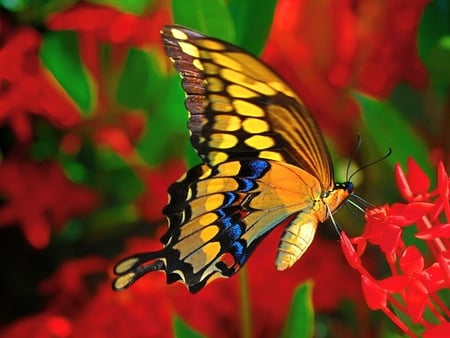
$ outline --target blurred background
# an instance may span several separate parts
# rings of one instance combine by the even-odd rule
[[[404,167],[408,158],[412,156],[433,181],[438,160],[449,166],[450,128],[450,0],[278,0],[260,1],[104,0],[0,0],[0,253],[3,263],[0,285],[0,337],[173,337],[180,323],[210,337],[278,337],[282,334],[295,288],[306,280],[312,281],[316,337],[395,337],[398,331],[381,313],[368,311],[361,294],[359,275],[348,266],[337,243],[338,236],[328,223],[320,227],[315,243],[291,270],[279,273],[273,266],[281,229],[276,229],[255,251],[242,275],[212,283],[193,296],[181,284],[166,285],[162,272],[146,277],[124,293],[114,293],[110,287],[113,263],[131,253],[161,249],[159,238],[168,226],[160,211],[167,202],[167,187],[199,160],[189,142],[181,81],[162,50],[159,33],[164,23],[180,23],[239,45],[269,63],[299,94],[320,124],[333,156],[337,181],[346,180],[346,167],[360,134],[363,143],[353,160],[352,171],[384,156],[392,147],[393,155],[355,175],[357,194],[376,205],[401,201],[392,170],[396,162]],[[361,233],[364,221],[344,209],[335,217],[343,229],[353,236]],[[368,263],[382,276],[384,267],[374,259]]]

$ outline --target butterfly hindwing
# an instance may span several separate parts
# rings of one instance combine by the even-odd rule
[[[191,141],[204,162],[212,166],[230,160],[244,158],[260,158],[283,161],[296,165],[315,175],[325,189],[331,188],[333,180],[331,162],[324,141],[314,120],[301,101],[289,86],[266,65],[240,48],[180,26],[165,26],[162,31],[163,46],[182,77],[182,85],[187,95],[186,106],[190,114],[188,126],[191,132]]]
[[[200,165],[191,169],[184,178],[171,186],[169,190],[170,202],[163,210],[169,221],[169,229],[162,239],[165,248],[166,274],[171,275],[178,275],[174,280],[181,279],[193,292],[202,287],[205,283],[218,277],[228,277],[236,273],[246,261],[260,240],[278,224],[296,212],[307,212],[312,205],[311,201],[304,198],[305,188],[312,189],[315,194],[321,190],[318,181],[311,177],[308,182],[297,179],[304,172],[290,164],[259,159],[255,160],[233,161],[220,164],[212,169],[205,165]],[[273,181],[273,175],[280,179],[276,185]],[[292,184],[293,179],[298,183]],[[307,187],[310,183],[313,188]]]

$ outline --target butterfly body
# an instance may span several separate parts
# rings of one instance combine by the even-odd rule
[[[298,97],[280,77],[261,61],[235,46],[180,26],[165,26],[162,32],[163,46],[182,78],[182,85],[187,95],[186,106],[189,113],[188,127],[191,133],[191,141],[204,163],[193,168],[169,188],[169,202],[163,211],[169,222],[169,228],[161,240],[165,248],[157,252],[138,254],[120,262],[114,270],[118,276],[113,284],[115,290],[124,289],[148,271],[165,270],[168,282],[180,280],[193,292],[200,290],[205,284],[219,277],[229,277],[238,271],[262,239],[275,227],[285,221],[287,225],[281,238],[275,264],[277,269],[284,270],[296,262],[311,244],[318,224],[326,220],[352,192],[352,183],[334,184],[331,161],[324,141],[314,120]]]

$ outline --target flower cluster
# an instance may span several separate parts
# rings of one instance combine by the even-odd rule
[[[450,287],[450,181],[442,163],[437,166],[437,188],[429,192],[430,181],[426,175],[414,161],[409,159],[407,175],[398,164],[395,169],[395,173],[399,190],[407,204],[386,205],[366,211],[366,226],[361,236],[349,239],[344,232],[340,235],[342,248],[350,265],[360,272],[362,288],[368,306],[373,310],[381,310],[403,331],[411,336],[442,337],[448,334],[450,310],[442,292]],[[391,273],[390,277],[377,279],[367,270],[362,262],[361,257],[367,250],[368,244],[377,247],[383,254]],[[412,233],[415,237],[407,238]],[[419,326],[415,331],[414,325]]]
[[[427,81],[427,74],[417,52],[416,41],[419,20],[425,6],[430,0],[410,1],[399,0],[387,1],[332,1],[326,5],[328,10],[323,11],[324,4],[313,0],[281,0],[278,5],[271,33],[263,57],[270,64],[295,88],[307,105],[315,114],[321,127],[341,145],[347,141],[352,145],[354,141],[351,122],[360,112],[351,92],[356,90],[385,99],[399,81],[404,80],[417,87],[424,86]],[[352,137],[347,140],[342,137],[346,134]]]

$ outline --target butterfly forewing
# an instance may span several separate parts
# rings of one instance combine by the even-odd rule
[[[182,85],[187,95],[186,106],[190,114],[188,126],[191,132],[191,142],[205,163],[213,166],[229,160],[247,158],[261,158],[288,162],[306,170],[318,178],[323,188],[327,189],[331,188],[333,179],[331,161],[323,139],[314,120],[298,97],[287,84],[266,65],[240,48],[180,26],[165,26],[162,31],[163,44],[166,52],[182,77]]]

